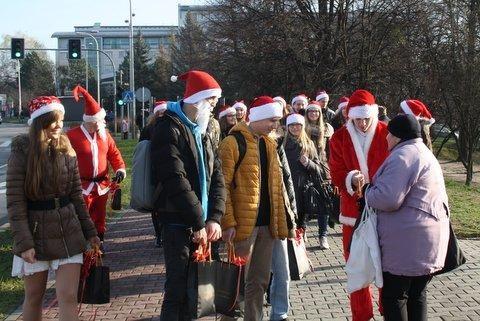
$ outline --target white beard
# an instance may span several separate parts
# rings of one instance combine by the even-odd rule
[[[196,104],[197,110],[198,108],[198,113],[195,122],[199,126],[201,134],[205,134],[207,129],[210,118],[210,110],[211,106],[206,100],[202,100]]]
[[[103,141],[106,141],[107,139],[106,124],[104,123],[100,123],[99,121],[98,125],[98,129],[97,131],[100,137]]]

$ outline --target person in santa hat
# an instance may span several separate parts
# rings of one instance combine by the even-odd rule
[[[228,134],[231,128],[236,125],[237,121],[236,114],[237,113],[236,109],[230,106],[226,105],[220,109],[219,116],[219,122],[221,133],[220,140],[223,140]]]
[[[242,99],[241,101],[236,101],[232,106],[236,111],[236,115],[237,123],[246,120],[247,111],[247,107]]]
[[[152,171],[154,183],[160,191],[154,203],[155,210],[158,214],[163,227],[162,232],[166,274],[165,292],[161,310],[160,321],[178,320],[189,320],[189,307],[185,304],[187,300],[187,275],[191,255],[196,244],[206,245],[207,241],[212,243],[222,236],[220,222],[225,210],[226,191],[220,162],[215,153],[211,137],[206,133],[212,108],[216,105],[221,94],[221,89],[217,81],[205,71],[191,70],[177,77],[172,75],[171,81],[179,79],[186,83],[183,99],[177,102],[167,102],[167,109],[163,117],[159,118],[154,128],[151,143]]]
[[[283,175],[277,152],[277,142],[269,135],[276,130],[283,115],[282,107],[269,96],[262,96],[255,99],[250,107],[248,117],[249,123],[241,122],[232,128],[230,132],[237,132],[245,138],[245,156],[239,164],[239,148],[236,137],[229,135],[221,143],[218,150],[218,155],[221,160],[227,192],[227,207],[222,222],[223,240],[227,242],[234,242],[236,256],[249,258],[246,268],[245,283],[245,320],[261,320],[263,315],[263,301],[269,282],[274,244],[275,239],[288,238],[289,234],[283,194]],[[231,318],[224,316],[221,320],[231,320]]]
[[[340,98],[337,109],[335,112],[335,116],[333,118],[331,122],[331,124],[335,131],[342,127],[346,122],[348,118],[348,116],[346,112],[346,107],[348,103],[349,99],[348,97],[344,96]]]
[[[106,206],[108,198],[109,187],[111,182],[109,176],[109,164],[115,173],[115,180],[118,184],[126,177],[126,168],[124,160],[111,135],[106,131],[105,115],[105,111],[84,88],[79,85],[74,88],[73,92],[74,98],[78,101],[81,94],[85,101],[85,106],[82,124],[69,130],[67,135],[77,155],[80,175],[82,182],[82,193],[90,215],[94,223],[100,238],[103,244],[106,229]]]
[[[357,202],[360,196],[359,187],[363,185],[362,177],[369,183],[388,155],[388,149],[386,137],[388,133],[387,125],[382,122],[378,121],[378,107],[372,94],[365,90],[359,89],[352,94],[346,107],[346,111],[349,118],[345,125],[335,132],[330,141],[330,155],[329,162],[333,184],[339,188],[341,196],[341,209],[340,220],[342,224],[344,256],[347,261],[349,254],[349,246],[353,234],[355,223],[361,213]],[[373,316],[372,294],[370,288],[365,288],[351,294],[350,299],[353,321],[369,321]]]
[[[400,103],[400,114],[410,114],[414,116],[419,122],[421,126],[421,130],[422,138],[426,146],[432,151],[433,147],[430,133],[430,129],[431,125],[435,123],[435,121],[426,105],[422,101],[418,100],[405,100]]]
[[[329,96],[325,90],[319,90],[317,93],[315,100],[320,103],[321,108],[323,116],[325,122],[330,124],[332,120],[335,115],[335,112],[329,108],[328,109]]]
[[[292,102],[291,103],[294,113],[298,113],[302,115],[303,117],[305,114],[305,109],[308,104],[309,100],[309,98],[304,94],[300,94],[292,98]]]
[[[39,96],[29,103],[30,116],[29,123],[29,133],[13,137],[7,170],[6,204],[13,241],[13,251],[12,276],[22,278],[25,289],[25,297],[23,305],[23,321],[40,320],[42,316],[42,306],[49,272],[54,272],[56,279],[56,290],[59,308],[59,320],[78,321],[77,294],[80,272],[83,261],[83,253],[87,248],[87,240],[92,246],[99,246],[100,242],[94,225],[89,216],[80,192],[81,188],[76,156],[67,137],[62,130],[65,110],[59,99],[54,96]]]
[[[167,101],[163,100],[157,100],[154,104],[154,108],[152,113],[149,117],[146,126],[142,130],[140,135],[139,142],[145,140],[150,140],[153,134],[153,130],[158,119],[163,116],[167,108]],[[152,211],[151,215],[155,233],[156,238],[155,239],[155,247],[162,247],[163,243],[161,235],[162,229],[162,225],[158,215],[160,214],[155,211]]]

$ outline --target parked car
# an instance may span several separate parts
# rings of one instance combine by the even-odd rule
[[[432,138],[440,137],[443,138],[447,137],[451,132],[447,125],[439,123],[434,123],[431,127],[430,131]],[[457,130],[454,134],[458,139],[458,132]]]

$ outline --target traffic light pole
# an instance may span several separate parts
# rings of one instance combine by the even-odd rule
[[[18,119],[21,119],[22,100],[21,93],[21,69],[20,60],[18,60],[17,68],[18,72],[18,87],[19,95],[18,102],[19,100],[18,113]]]

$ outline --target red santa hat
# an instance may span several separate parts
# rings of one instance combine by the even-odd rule
[[[182,80],[186,82],[186,86],[183,98],[184,103],[194,104],[202,100],[212,97],[220,97],[222,91],[218,83],[212,76],[205,72],[196,70],[191,70],[179,76],[172,76],[170,81],[174,82],[178,79]]]
[[[239,101],[236,101],[232,106],[232,108],[237,109],[243,109],[241,110],[245,111],[247,110],[247,106],[245,104],[243,100]]]
[[[155,105],[153,110],[153,114],[154,113],[161,111],[165,111],[167,108],[167,101],[160,100],[162,101],[155,101]]]
[[[424,120],[432,124],[436,121],[435,120],[432,116],[430,112],[424,103],[418,100],[405,100],[400,103],[401,110],[402,109],[405,114],[410,114],[414,116],[419,120]]]
[[[103,122],[105,118],[106,114],[105,110],[102,108],[100,106],[97,102],[88,92],[88,91],[79,85],[77,85],[73,90],[73,94],[76,101],[80,100],[79,94],[81,94],[85,100],[84,112],[83,119],[84,122]]]
[[[287,117],[286,124],[288,126],[291,124],[300,124],[303,126],[305,126],[305,120],[304,116],[303,116],[299,114],[291,114]]]
[[[337,112],[339,112],[348,105],[349,99],[348,97],[344,96],[340,98],[339,103],[337,108]]]
[[[57,110],[64,114],[65,114],[65,110],[59,99],[55,96],[40,96],[35,98],[30,102],[28,106],[30,113],[30,118],[28,121],[28,125],[31,125],[34,119],[44,114]]]
[[[281,104],[283,109],[284,108],[285,108],[287,104],[284,98],[280,96],[277,96],[273,98],[273,100]]]
[[[317,92],[316,99],[314,100],[318,101],[325,100],[328,102],[329,100],[329,96],[326,92],[325,90],[321,90]]]
[[[251,122],[259,121],[265,119],[274,118],[276,117],[281,118],[283,115],[283,110],[279,103],[275,101],[269,96],[260,96],[254,100],[250,108],[248,117]]]
[[[220,110],[219,115],[219,119],[226,116],[231,115],[236,115],[236,109],[230,106],[226,105],[224,105]]]
[[[309,99],[308,98],[305,94],[300,94],[294,97],[293,98],[291,104],[293,105],[298,101],[304,101],[306,105],[307,104],[308,104]]]
[[[321,111],[321,107],[322,108],[319,102],[317,101],[310,101],[310,102],[307,106],[306,111],[312,110],[316,110]]]
[[[347,114],[350,119],[363,118],[370,118],[378,116],[378,106],[375,102],[375,96],[366,90],[360,89],[353,92],[353,93],[350,97],[346,107]]]

